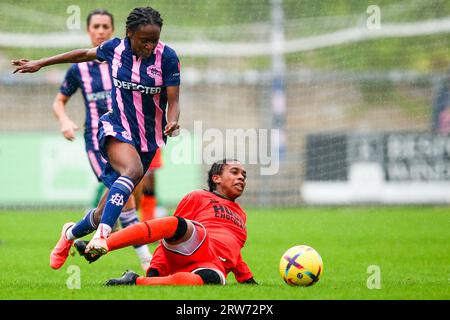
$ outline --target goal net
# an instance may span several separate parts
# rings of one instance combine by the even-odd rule
[[[286,207],[307,204],[391,203],[446,203],[450,201],[450,92],[449,77],[450,55],[450,3],[444,0],[378,1],[374,4],[365,1],[231,0],[160,0],[151,2],[165,20],[160,39],[178,52],[182,71],[180,135],[170,139],[164,155],[165,165],[158,174],[158,195],[163,203],[172,205],[193,188],[205,188],[206,173],[212,162],[224,158],[237,158],[246,166],[248,173],[247,189],[240,202],[248,205]],[[91,45],[85,30],[87,13],[96,8],[105,8],[115,16],[115,37],[125,37],[125,19],[133,7],[142,6],[142,1],[29,1],[6,1],[0,2],[0,148],[1,174],[0,206],[86,205],[96,188],[96,182],[87,161],[81,132],[75,144],[65,141],[50,108],[68,65],[51,66],[31,75],[12,75],[11,59],[23,57],[33,59]],[[81,94],[77,93],[68,103],[67,112],[80,127],[85,117]]]

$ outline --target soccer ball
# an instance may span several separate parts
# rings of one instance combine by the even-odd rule
[[[308,286],[312,285],[318,281],[323,272],[323,265],[322,258],[315,249],[306,245],[298,245],[300,246],[295,246],[289,249],[282,255],[279,266],[280,275],[287,284],[293,286]]]

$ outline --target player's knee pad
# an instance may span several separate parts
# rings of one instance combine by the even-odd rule
[[[149,268],[146,273],[146,277],[158,277],[159,275],[159,271],[157,269],[153,268]]]
[[[187,230],[187,221],[183,218],[177,216],[176,219],[177,217],[178,222],[176,230],[174,234],[171,238],[167,238],[164,240],[171,242],[176,241],[180,239],[186,234]]]
[[[218,273],[214,270],[210,269],[203,269],[195,271],[194,272],[194,273],[200,276],[205,284],[222,284],[221,278]]]

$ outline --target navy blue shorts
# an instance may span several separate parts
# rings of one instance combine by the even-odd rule
[[[110,119],[109,114],[111,113],[105,113],[100,119],[99,124],[98,137],[100,153],[106,161],[105,165],[102,171],[100,178],[106,187],[110,189],[112,185],[120,176],[120,174],[114,170],[108,160],[106,149],[106,145],[107,137],[111,137],[128,144],[132,145],[138,152],[145,173],[150,164],[155,156],[157,149],[149,152],[140,152],[137,148],[129,134],[122,126],[117,124]]]

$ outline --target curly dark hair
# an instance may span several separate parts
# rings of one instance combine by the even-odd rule
[[[215,175],[220,175],[223,171],[224,166],[229,163],[239,161],[235,159],[223,159],[213,163],[209,171],[208,172],[208,177],[207,184],[208,182],[209,191],[213,191],[216,190],[216,185],[211,178]]]

